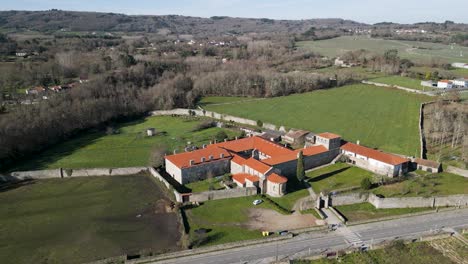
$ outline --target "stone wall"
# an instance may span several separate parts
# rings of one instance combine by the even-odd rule
[[[311,156],[304,156],[304,169],[307,170],[323,165],[330,163],[339,153],[339,149],[335,149],[337,150],[332,150],[327,152]],[[281,171],[281,175],[288,177],[295,177],[297,168],[297,160],[293,160],[291,161],[276,165],[273,166]]]
[[[432,207],[459,206],[468,206],[468,195],[453,195],[449,196],[427,197],[413,197],[391,198],[380,198],[373,194],[370,194],[368,199],[369,203],[373,204],[377,208],[409,208]]]
[[[207,162],[201,165],[196,165],[185,168],[182,169],[182,175],[181,180],[182,180],[181,184],[185,184],[198,181],[205,180],[210,173],[214,176],[218,176],[223,175],[230,172],[230,159],[226,158],[212,161],[211,162]]]
[[[2,176],[1,179],[3,181],[15,181],[30,180],[34,179],[36,180],[56,178],[78,177],[99,176],[111,176],[134,175],[149,169],[145,167],[130,167],[128,168],[102,168],[80,169],[57,169],[47,170],[25,171],[21,171],[13,172],[8,175]]]
[[[330,195],[329,200],[330,198],[329,205],[333,206],[346,205],[352,204],[363,203],[368,201],[368,194],[362,193],[343,193],[345,194],[340,194]]]
[[[192,112],[197,116],[208,117],[225,121],[230,122],[252,126],[257,126],[257,121],[255,120],[228,115],[201,109],[193,109]],[[189,115],[189,109],[177,108],[178,109],[167,110],[163,110],[151,111],[151,115],[155,116],[174,115]],[[277,126],[273,124],[267,123],[263,123],[263,128],[273,130],[277,130]]]
[[[165,178],[161,176],[159,172],[157,172],[154,168],[150,168],[149,170],[150,174],[165,185],[169,191],[172,186]],[[173,192],[177,202],[183,202],[183,195],[173,188],[174,189]]]
[[[222,190],[202,192],[200,193],[194,193],[189,197],[190,202],[202,202],[210,200],[215,200],[231,198],[236,198],[241,197],[252,196],[257,194],[257,188],[253,187],[250,187],[246,188],[239,188]]]

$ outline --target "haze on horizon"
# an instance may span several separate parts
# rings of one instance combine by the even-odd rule
[[[398,23],[433,22],[442,22],[449,20],[461,23],[468,23],[468,17],[465,12],[468,8],[468,0],[448,0],[444,1],[436,0],[380,0],[376,1],[368,0],[266,0],[176,0],[172,1],[166,0],[136,0],[132,1],[124,0],[19,0],[12,1],[8,0],[0,0],[0,10],[40,10],[57,9],[75,11],[89,11],[122,13],[132,15],[166,15],[170,14],[201,17],[222,16],[257,18],[286,19],[335,18],[349,19],[365,23],[392,22]]]

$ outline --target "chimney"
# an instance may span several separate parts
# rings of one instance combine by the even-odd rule
[[[190,160],[189,163],[190,166],[192,166],[196,163],[195,162],[194,160]]]
[[[209,155],[209,160],[213,160],[213,155]]]
[[[221,159],[224,158],[224,153],[221,153],[220,156]]]
[[[205,144],[203,144],[202,147],[204,149],[208,146]]]
[[[358,145],[360,145],[360,141],[358,139],[356,143]]]
[[[217,142],[216,138],[214,141],[215,145]]]
[[[237,137],[236,135],[235,140],[238,140],[238,136]]]
[[[229,139],[224,139],[224,142],[227,142],[228,140]]]
[[[177,152],[178,151],[174,149],[173,152],[173,154],[176,154]]]
[[[206,158],[205,160],[205,157],[201,157],[201,161],[202,163],[205,162]]]
[[[213,144],[213,141],[210,141],[209,143],[210,145]]]

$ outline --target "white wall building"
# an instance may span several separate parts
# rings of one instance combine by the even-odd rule
[[[449,80],[440,80],[437,85],[437,88],[444,89],[449,89],[453,88],[453,82]]]

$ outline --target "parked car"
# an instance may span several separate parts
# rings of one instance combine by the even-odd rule
[[[257,199],[253,201],[253,205],[258,205],[262,203],[264,201],[260,199]]]

